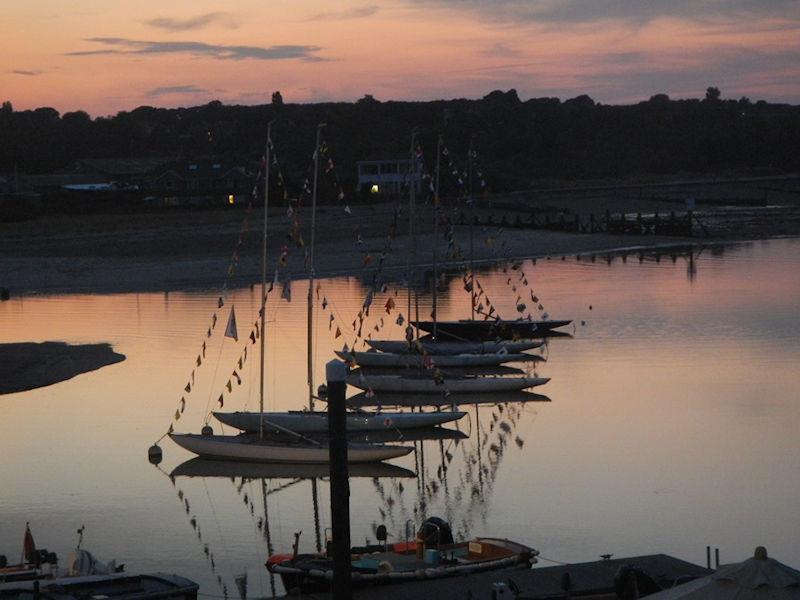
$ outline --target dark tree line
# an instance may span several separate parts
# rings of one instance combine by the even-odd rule
[[[63,169],[80,157],[198,157],[217,156],[251,164],[262,156],[267,122],[274,119],[273,139],[287,179],[301,182],[312,156],[316,125],[326,121],[325,135],[344,186],[353,186],[356,160],[407,156],[411,127],[418,127],[428,164],[433,166],[437,134],[442,131],[447,145],[463,166],[471,137],[491,190],[523,189],[545,179],[621,178],[655,174],[770,173],[800,170],[800,106],[722,99],[718,89],[710,87],[704,100],[672,100],[662,93],[636,105],[616,106],[598,104],[586,95],[561,102],[558,98],[539,98],[521,102],[514,90],[493,92],[480,100],[461,99],[426,102],[380,102],[367,95],[356,103],[289,104],[276,93],[270,106],[227,106],[217,101],[191,108],[163,109],[144,106],[109,117],[92,118],[82,110],[61,115],[51,107],[16,112],[8,101],[0,108],[0,172],[42,173]]]

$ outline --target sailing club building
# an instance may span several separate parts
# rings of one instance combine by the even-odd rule
[[[411,159],[368,160],[357,161],[358,189],[362,194],[379,194],[384,197],[398,197],[408,193],[408,186],[412,179],[411,168]],[[420,192],[422,188],[422,172],[413,173],[413,181],[416,191]]]

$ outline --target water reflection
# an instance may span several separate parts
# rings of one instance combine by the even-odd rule
[[[372,527],[385,522],[394,536],[402,536],[406,519],[443,515],[461,535],[484,534],[519,539],[562,561],[590,560],[608,551],[620,556],[664,552],[702,563],[706,543],[721,548],[723,560],[749,555],[755,545],[765,544],[791,564],[800,564],[794,510],[799,497],[800,355],[800,242],[783,240],[669,255],[632,251],[625,256],[524,261],[516,272],[509,266],[483,269],[477,277],[502,316],[514,316],[516,295],[533,291],[549,313],[574,319],[573,338],[551,338],[538,374],[552,378],[543,390],[553,402],[495,402],[469,407],[470,421],[457,426],[469,438],[414,441],[415,452],[395,464],[419,477],[364,477],[351,480],[352,540],[373,537]],[[269,552],[290,549],[295,531],[304,531],[303,550],[316,549],[330,520],[326,478],[316,478],[282,488],[291,478],[232,476],[176,476],[176,489],[167,477],[191,456],[166,445],[163,474],[144,461],[146,448],[167,429],[218,300],[211,291],[11,298],[0,305],[1,341],[111,342],[129,360],[53,386],[0,397],[4,412],[0,427],[0,553],[15,555],[25,520],[48,533],[48,545],[58,552],[72,546],[75,529],[86,523],[93,553],[116,557],[137,571],[169,570],[197,579],[206,594],[232,593],[233,577],[247,568],[252,595],[269,595],[272,590],[263,562]],[[306,404],[305,303],[270,301],[267,311],[267,410],[294,410]],[[316,315],[315,379],[321,382],[332,351],[356,340],[352,323],[366,291],[357,277],[321,281],[320,294],[330,305]],[[197,432],[225,385],[242,348],[214,336],[179,424]],[[255,409],[258,392],[256,361],[248,360],[226,403],[226,409]],[[461,277],[448,277],[439,307],[440,318],[464,318],[470,308]],[[381,337],[402,339],[404,330],[380,308],[395,291],[391,289],[375,297],[366,329]],[[259,293],[244,287],[229,297],[243,323],[255,318]],[[431,297],[421,289],[420,314],[431,312]],[[269,517],[269,543],[257,519]],[[203,543],[188,521],[193,515],[201,528]],[[261,485],[271,492],[263,508]],[[214,572],[204,550],[214,553]]]

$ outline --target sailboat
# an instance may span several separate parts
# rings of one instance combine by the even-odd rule
[[[260,317],[261,321],[260,372],[260,402],[258,435],[241,434],[237,436],[228,436],[208,434],[184,434],[171,431],[168,435],[176,444],[204,458],[225,459],[266,462],[315,463],[328,463],[329,451],[327,446],[277,423],[265,421],[263,406],[264,397],[265,335],[265,325],[267,289],[266,280],[269,191],[269,177],[272,121],[268,125],[265,158],[265,186],[262,255],[262,271]],[[406,455],[412,451],[412,447],[350,443],[348,447],[348,461],[355,463],[379,461]],[[312,209],[311,270],[309,280],[309,407],[313,410],[313,376],[311,359],[311,331],[310,327],[313,280],[313,257],[315,217],[319,163],[321,129],[325,125],[320,125],[317,130],[316,146],[314,156],[314,180]],[[265,438],[265,426],[276,428],[293,437],[291,441]]]
[[[500,352],[519,353],[529,350],[539,348],[544,345],[543,341],[530,340],[518,341],[507,340],[491,341],[444,341],[426,337],[414,342],[390,340],[367,340],[367,344],[373,349],[383,352],[399,354],[428,354],[437,355],[460,354],[492,354]]]
[[[531,354],[502,352],[477,354],[467,353],[441,354],[426,356],[412,354],[369,351],[365,352],[351,351],[335,351],[336,355],[347,362],[364,367],[391,368],[416,367],[472,367],[495,366],[510,362],[522,362],[543,360],[543,358]]]
[[[347,383],[357,388],[375,393],[381,392],[396,393],[427,394],[441,394],[445,392],[456,393],[478,393],[512,391],[518,391],[546,384],[551,378],[537,377],[489,377],[467,376],[443,378],[438,380],[429,374],[400,375],[372,374],[358,370],[347,375]]]
[[[312,433],[326,433],[328,429],[328,413],[323,411],[291,411],[287,412],[248,412],[212,413],[220,422],[237,429],[249,432],[258,432],[264,422],[268,430],[272,424],[274,429],[281,428],[305,434]],[[457,420],[465,416],[466,412],[449,411],[445,412],[416,413],[404,412],[351,412],[346,415],[348,432],[356,432],[414,429],[439,425]]]

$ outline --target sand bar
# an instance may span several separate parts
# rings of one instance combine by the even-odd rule
[[[16,343],[0,344],[0,394],[7,394],[25,391],[54,384],[74,377],[124,360],[125,356],[114,351],[109,343],[73,345],[62,342],[49,342],[37,343]]]

